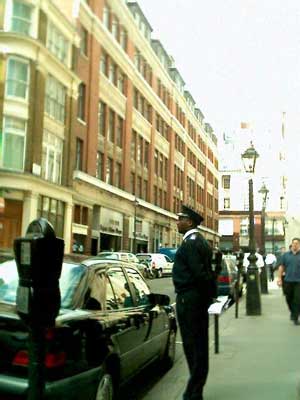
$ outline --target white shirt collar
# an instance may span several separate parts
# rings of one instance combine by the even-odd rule
[[[198,233],[199,231],[198,229],[194,228],[189,230],[184,234],[183,239],[184,240],[193,233]]]

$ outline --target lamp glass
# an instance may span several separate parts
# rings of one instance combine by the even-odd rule
[[[245,171],[248,173],[254,173],[256,161],[259,156],[259,155],[251,143],[251,146],[242,154],[242,158],[244,165]]]

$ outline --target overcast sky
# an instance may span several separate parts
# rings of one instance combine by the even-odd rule
[[[300,0],[137,0],[153,29],[152,38],[159,39],[168,53],[174,57],[176,65],[186,82],[186,89],[190,91],[208,121],[213,127],[218,135],[224,131],[229,133],[238,128],[241,121],[251,121],[257,133],[281,131],[281,115],[284,110],[287,114],[287,130],[292,135],[300,133]]]

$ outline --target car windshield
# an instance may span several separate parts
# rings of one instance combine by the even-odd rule
[[[84,266],[78,264],[68,263],[63,263],[62,271],[61,276],[59,282],[61,297],[61,308],[68,308],[70,307],[74,292],[85,270]],[[16,264],[14,260],[11,260],[0,264],[0,302],[16,303],[16,292],[18,284],[18,274]]]

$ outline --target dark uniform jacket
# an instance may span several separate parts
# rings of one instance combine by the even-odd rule
[[[213,297],[216,297],[216,282],[211,268],[212,250],[207,241],[203,237],[197,229],[192,229],[184,239],[176,254],[173,269],[173,280],[175,288],[175,292],[178,294],[191,290],[197,290],[205,302],[206,300],[210,305]]]

